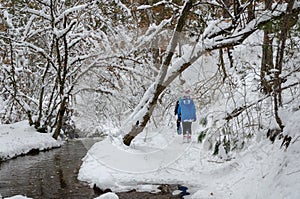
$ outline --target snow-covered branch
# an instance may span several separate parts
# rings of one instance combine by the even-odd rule
[[[196,47],[193,54],[187,54],[182,57],[176,62],[172,66],[171,70],[168,72],[168,76],[166,78],[165,85],[169,85],[177,76],[202,56],[204,52],[226,47],[235,46],[240,44],[249,36],[254,32],[267,23],[271,20],[276,19],[281,17],[285,15],[285,11],[283,8],[281,11],[277,10],[272,12],[266,11],[262,13],[255,19],[249,22],[244,28],[237,31],[230,35],[218,36],[219,29],[213,29],[217,32],[212,32],[208,35],[214,35],[214,37],[210,39],[206,38],[200,40],[200,41]],[[300,9],[300,4],[298,3],[293,7],[293,12],[299,13]],[[212,30],[211,26],[206,29]],[[206,32],[206,37],[208,34]]]
[[[27,12],[34,15],[41,17],[46,20],[49,21],[51,21],[51,17],[47,14],[43,11],[45,10],[35,10],[30,8],[26,8],[22,11]]]
[[[158,33],[162,31],[162,30],[166,25],[171,23],[173,18],[169,18],[169,19],[162,20],[159,25],[151,24],[145,34],[145,35],[138,39],[137,44],[138,44],[136,48],[137,49],[141,48],[143,46],[147,43],[153,40],[153,38],[157,36]]]
[[[72,7],[68,9],[67,9],[61,13],[60,14],[58,17],[56,17],[54,22],[57,23],[61,21],[67,16],[72,13],[84,10],[85,9],[90,5],[88,4],[82,4],[84,5],[80,5]]]

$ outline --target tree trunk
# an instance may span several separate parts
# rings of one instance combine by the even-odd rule
[[[255,18],[255,8],[254,1],[256,0],[253,0],[249,2],[248,9],[248,13],[247,11],[248,15],[247,21],[249,22]]]
[[[224,18],[230,18],[230,12],[229,14],[230,6],[230,0],[223,0],[223,2],[225,6],[225,8],[223,8],[223,13],[222,13]]]
[[[223,82],[224,84],[226,77],[227,79],[227,75],[224,61],[223,54],[223,49],[219,49],[219,71],[221,66],[221,68],[223,76]]]
[[[264,28],[263,44],[262,49],[262,55],[261,70],[260,75],[262,90],[265,94],[269,94],[270,93],[272,89],[271,88],[270,82],[266,79],[266,75],[270,75],[270,70],[274,68],[273,59],[273,48],[272,44],[274,39],[269,37],[270,33],[272,33],[272,26],[270,23],[268,26]]]
[[[233,23],[238,23],[239,18],[242,10],[240,3],[240,0],[233,0],[234,14],[235,19],[234,19]]]
[[[158,98],[160,94],[167,88],[162,85],[158,85],[155,93],[154,96],[148,106],[149,107],[147,112],[146,113],[143,117],[141,123],[138,120],[136,123],[132,128],[130,132],[124,136],[123,141],[125,145],[129,146],[131,142],[137,135],[143,131],[147,124],[157,103]]]
[[[273,40],[270,36],[272,32],[272,22],[269,22],[264,28],[263,44],[262,49],[262,58],[260,75],[262,91],[266,94],[269,94],[272,90],[270,83],[265,77],[267,76],[265,75],[270,75],[270,70],[274,68],[273,59],[273,45],[272,47]],[[265,9],[270,10],[271,10],[272,2],[271,0],[265,0]]]
[[[282,91],[281,87],[282,81],[280,77],[281,73],[282,73],[283,61],[285,46],[288,32],[290,28],[294,25],[293,22],[292,18],[293,16],[292,9],[295,2],[295,0],[290,0],[287,7],[287,11],[285,16],[283,19],[281,29],[281,34],[280,34],[278,50],[277,49],[276,63],[275,67],[277,70],[275,74],[274,81],[275,94],[279,95],[278,96],[278,102],[279,106],[282,106]]]
[[[161,67],[160,73],[158,77],[156,82],[154,84],[154,92],[153,96],[148,99],[147,104],[143,106],[148,106],[147,111],[141,119],[141,121],[136,121],[136,125],[132,126],[132,127],[129,133],[124,136],[123,141],[125,145],[130,146],[131,142],[138,134],[142,132],[148,122],[157,103],[158,98],[161,93],[165,90],[166,86],[164,83],[165,78],[174,53],[180,36],[182,31],[185,24],[186,19],[192,6],[192,0],[188,0],[185,4],[182,11],[181,16],[179,17],[177,25],[174,31],[173,36],[170,42],[167,55]]]
[[[275,69],[277,69],[274,74],[274,81],[273,88],[274,92],[273,96],[274,100],[274,112],[276,121],[281,130],[282,132],[284,127],[284,126],[280,117],[278,113],[278,107],[283,105],[282,104],[282,81],[280,76],[282,72],[283,62],[283,60],[285,45],[287,37],[288,31],[294,24],[292,23],[293,21],[292,19],[293,15],[292,10],[295,0],[290,0],[287,7],[287,11],[285,16],[283,19],[281,27],[281,31],[280,35],[278,48],[277,52]]]
[[[60,133],[63,123],[63,119],[66,109],[67,99],[69,98],[65,97],[64,97],[60,105],[59,111],[58,113],[58,117],[55,131],[52,137],[55,139],[57,139]]]
[[[57,53],[58,69],[57,74],[59,85],[59,93],[62,99],[58,113],[57,120],[56,128],[54,134],[53,133],[53,138],[57,139],[59,135],[62,128],[64,116],[68,103],[68,97],[73,87],[72,86],[68,93],[65,92],[66,78],[68,71],[67,72],[68,66],[68,59],[69,55],[68,48],[68,43],[67,39],[66,34],[62,37],[63,43],[64,56],[61,56],[60,49],[58,48],[59,46],[59,41],[58,37],[56,40],[57,44],[56,45],[57,49]],[[63,23],[64,28],[68,27],[67,26],[67,18],[65,15]]]

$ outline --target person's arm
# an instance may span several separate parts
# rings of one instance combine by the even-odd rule
[[[174,112],[175,115],[179,114],[178,113],[179,100],[177,100]]]
[[[178,105],[177,113],[180,118],[181,116],[181,104],[180,106],[181,102],[179,100]]]

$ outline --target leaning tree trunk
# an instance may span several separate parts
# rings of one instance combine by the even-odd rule
[[[173,36],[170,42],[167,55],[161,67],[160,72],[154,86],[154,92],[153,96],[149,99],[148,100],[147,104],[148,108],[141,121],[137,121],[137,124],[133,126],[132,127],[129,133],[124,136],[123,140],[124,144],[129,146],[131,142],[138,134],[142,132],[148,122],[157,103],[158,98],[161,93],[165,90],[166,86],[164,83],[165,78],[174,53],[180,37],[188,15],[190,10],[192,7],[192,0],[188,0],[185,4],[181,13],[181,15],[178,20],[176,27],[174,31]]]

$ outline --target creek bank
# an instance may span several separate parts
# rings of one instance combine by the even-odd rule
[[[157,189],[161,191],[157,192],[153,192],[143,191],[138,191],[135,189],[129,191],[121,192],[117,192],[116,194],[118,195],[119,199],[142,199],[140,198],[147,199],[183,199],[183,196],[188,195],[190,194],[187,191],[188,188],[184,186],[179,185],[175,185],[163,184],[162,185],[158,185]],[[94,185],[93,189],[95,194],[95,195],[100,196],[106,193],[111,192],[111,190],[109,189],[102,190]]]
[[[80,199],[92,199],[104,193],[99,192],[99,190],[90,188],[86,183],[82,182],[77,179],[79,169],[82,163],[81,159],[85,156],[88,150],[94,143],[99,141],[99,139],[92,138],[94,139],[77,139],[66,142],[58,149],[41,152],[34,149],[30,155],[25,155],[5,161],[0,164],[0,192],[3,197],[8,197],[16,195],[25,195],[30,198],[41,198],[45,199],[49,198]],[[175,185],[161,186],[161,191],[156,193],[146,192],[147,191],[142,192],[134,190],[116,193],[120,199],[170,199],[183,198],[179,195],[173,197],[172,192],[177,189]]]
[[[31,126],[29,126],[28,121],[22,121],[12,124],[0,124],[0,160],[2,161],[14,158],[18,156],[24,155],[32,152],[37,153],[37,151],[46,151],[52,149],[61,147],[62,142],[54,139],[51,134],[47,133],[41,133],[37,132],[35,128]]]
[[[13,156],[9,156],[3,157],[5,156],[0,157],[0,165],[3,162],[11,160],[11,159],[15,159],[19,157],[28,156],[32,156],[37,155],[41,152],[46,152],[51,150],[60,148],[62,146],[60,145],[58,146],[50,147],[41,149],[37,148],[33,148],[28,151],[27,151],[23,153],[17,154]]]

